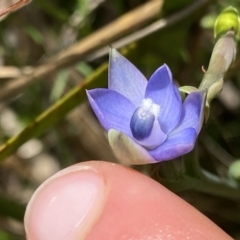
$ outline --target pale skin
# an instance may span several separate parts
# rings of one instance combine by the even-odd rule
[[[150,240],[163,239],[200,239],[210,240],[214,239],[223,240],[233,239],[192,206],[164,187],[150,178],[132,169],[115,164],[99,161],[91,161],[74,165],[58,173],[44,183],[35,193],[28,205],[25,217],[25,228],[28,239],[35,240],[61,239],[76,240],[82,239],[91,240],[96,240],[129,239],[133,240],[146,239]]]

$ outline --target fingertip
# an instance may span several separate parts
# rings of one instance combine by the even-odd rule
[[[91,166],[78,164],[61,171],[49,179],[40,186],[34,194],[27,207],[24,220],[26,232],[29,240],[33,240],[42,239],[46,240],[59,239],[84,239],[94,222],[98,217],[104,204],[105,192],[103,175]]]
[[[46,182],[37,190],[29,204],[25,218],[25,224],[28,236],[30,240],[67,239],[105,240],[120,239],[197,239],[211,239],[226,240],[231,238],[212,222],[198,211],[176,195],[152,179],[132,169],[115,164],[98,161],[92,161],[75,165],[60,172]],[[57,200],[52,200],[57,196],[58,202],[54,207],[53,204]]]
[[[227,234],[205,216],[189,204],[154,180],[132,169],[115,164],[100,162],[91,162],[90,164],[95,166],[99,171],[103,172],[107,180],[108,190],[108,196],[101,217],[94,225],[86,239],[92,240],[103,239],[107,240],[118,239],[130,239],[134,240],[145,239],[153,240],[158,239],[193,239],[198,240],[203,239],[210,240],[214,239],[223,240],[231,239]]]

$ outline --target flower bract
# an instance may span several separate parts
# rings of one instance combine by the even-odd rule
[[[86,91],[91,106],[97,117],[104,128],[108,133],[108,138],[111,146],[115,154],[123,164],[141,164],[154,163],[173,159],[187,153],[193,149],[197,137],[202,125],[204,104],[205,102],[205,91],[198,91],[190,93],[185,99],[183,103],[178,89],[173,81],[171,72],[167,65],[165,64],[158,68],[152,75],[148,81],[138,69],[115,49],[110,49],[110,56],[108,89],[95,89]]]

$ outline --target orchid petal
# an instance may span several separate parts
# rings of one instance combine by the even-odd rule
[[[119,160],[122,164],[129,165],[138,165],[152,163],[156,163],[155,159],[151,157],[147,150],[138,144],[130,138],[121,132],[114,129],[110,129],[108,132],[108,137],[110,145],[115,155]]]
[[[173,130],[177,125],[181,117],[182,105],[180,94],[177,88],[173,82],[172,79],[171,73],[167,65],[163,65],[155,71],[151,77],[147,86],[145,94],[145,98],[149,98],[153,100],[156,105],[157,103],[160,107],[160,111],[158,119],[160,125],[163,131],[167,134]]]
[[[187,128],[171,136],[161,145],[153,150],[149,151],[150,155],[157,161],[164,161],[173,159],[185,154],[191,151],[194,147],[197,135],[196,130],[193,128]]]
[[[130,136],[131,136],[130,124],[130,120],[135,109],[135,106],[131,103],[132,102],[120,94],[114,91],[106,89],[95,89],[87,91],[87,95],[91,106],[100,122],[105,129],[107,131],[112,128],[116,129]]]
[[[140,71],[128,60],[123,56],[116,50],[111,48],[110,53],[109,74],[108,78],[109,80],[108,84],[108,88],[117,92],[121,94],[130,100],[136,107],[140,105],[141,102],[144,97],[145,90],[147,85],[147,81],[146,79]]]
[[[185,100],[183,106],[182,115],[178,126],[172,131],[171,135],[183,130],[183,129],[188,128],[194,128],[198,134],[200,130],[203,122],[204,112],[204,108],[206,95],[206,91],[199,91],[197,92],[193,92],[188,95]]]

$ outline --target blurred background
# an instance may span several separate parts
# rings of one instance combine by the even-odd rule
[[[94,86],[107,87],[107,76],[108,46],[118,47],[148,78],[163,62],[169,65],[177,84],[198,86],[203,76],[202,66],[207,67],[215,41],[213,35],[213,28],[217,15],[226,7],[231,5],[240,10],[240,1],[215,0],[180,0],[176,1],[158,0],[147,1],[141,0],[34,0],[29,4],[8,15],[1,17],[0,26],[0,103],[0,174],[0,240],[25,239],[23,224],[23,218],[26,204],[37,187],[45,180],[61,169],[78,162],[94,159],[117,162],[109,146],[105,133],[87,103],[84,89],[90,87],[83,82],[89,77]],[[227,177],[228,169],[232,162],[240,157],[240,54],[227,74],[223,92],[212,102],[210,119],[201,132],[199,139],[200,164],[203,168],[224,178]],[[240,202],[236,200],[229,200],[190,190],[177,193],[183,198],[210,218],[235,239],[240,239]],[[60,101],[62,97],[77,88],[82,88],[77,101],[66,103],[64,110],[44,118],[47,109]],[[30,125],[15,146],[9,148],[4,143]],[[0,0],[0,12],[8,7],[18,0]],[[149,168],[137,167],[139,171],[149,174]],[[39,115],[45,119],[44,124],[38,119]]]

